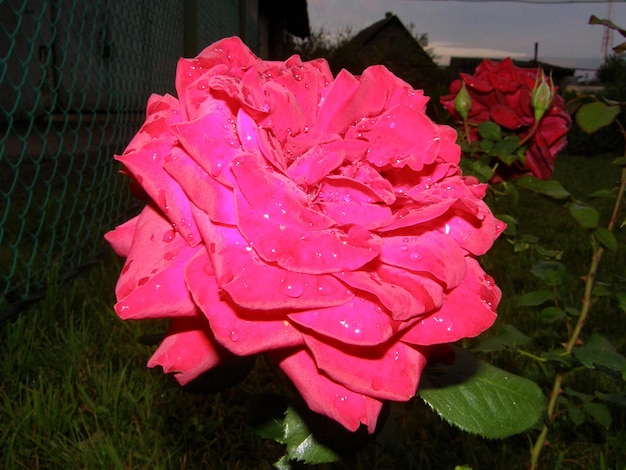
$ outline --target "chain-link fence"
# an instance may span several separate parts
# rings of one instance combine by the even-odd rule
[[[239,33],[242,10],[238,0],[152,0],[133,1],[111,0],[0,0],[0,320],[18,311],[22,306],[41,295],[48,276],[67,277],[94,258],[103,247],[103,233],[125,219],[133,208],[124,179],[116,176],[120,169],[111,156],[122,151],[143,121],[146,100],[151,93],[172,93],[176,61],[185,53],[196,53],[198,45],[207,45],[218,38]]]

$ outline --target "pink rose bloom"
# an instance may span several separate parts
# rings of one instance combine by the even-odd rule
[[[146,122],[118,160],[150,198],[142,213],[105,235],[117,253],[127,258],[116,288],[116,311],[122,319],[171,318],[169,333],[148,363],[174,375],[182,385],[233,357],[267,353],[291,379],[312,410],[330,417],[352,431],[363,424],[373,433],[384,400],[406,401],[415,395],[426,360],[442,345],[477,335],[493,324],[501,293],[475,259],[488,250],[504,227],[482,201],[486,187],[460,174],[455,130],[435,124],[425,115],[427,98],[381,66],[368,68],[360,78],[343,71],[334,79],[325,60],[303,62],[296,55],[284,62],[266,62],[253,55],[237,37],[211,44],[194,59],[180,59],[176,76],[177,97],[152,95],[148,102]]]
[[[531,95],[536,82],[538,71],[534,69],[517,68],[509,57],[499,62],[488,60],[484,60],[477,66],[474,75],[460,74],[461,78],[452,82],[450,86],[450,94],[440,98],[441,103],[455,119],[460,120],[462,116],[455,110],[454,101],[462,86],[461,79],[465,82],[467,90],[471,98],[471,108],[468,114],[468,121],[471,126],[471,137],[474,142],[479,138],[476,126],[486,121],[493,121],[504,129],[516,133],[522,141],[532,129],[534,122],[534,112],[531,102]],[[555,156],[566,146],[566,135],[571,125],[571,118],[565,110],[564,98],[555,93],[551,105],[545,112],[536,131],[527,141],[526,162],[522,167],[507,167],[501,163],[496,176],[504,180],[512,176],[527,173],[542,179],[549,179],[554,169]]]

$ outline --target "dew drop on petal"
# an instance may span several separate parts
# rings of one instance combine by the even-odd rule
[[[164,233],[163,238],[162,237],[163,242],[167,243],[171,242],[174,238],[176,233],[174,230],[169,230]]]
[[[168,211],[169,207],[166,200],[165,191],[161,189],[158,194],[158,201],[159,205],[164,211]]]
[[[213,177],[217,177],[221,174],[223,170],[225,165],[223,161],[217,160],[212,163],[210,172]]]
[[[374,377],[372,380],[371,385],[373,390],[378,391],[380,391],[384,386],[382,379],[381,379],[378,377]]]
[[[349,397],[345,395],[335,394],[334,404],[336,408],[340,408],[347,404],[348,400]]]
[[[282,293],[288,296],[293,298],[297,298],[301,296],[304,292],[304,286],[300,282],[296,281],[294,282],[285,282],[281,289]]]
[[[409,256],[410,260],[413,261],[418,261],[422,259],[422,257],[420,253],[416,252],[412,252]]]
[[[236,342],[238,341],[239,337],[237,331],[233,330],[230,333],[230,337],[231,341]]]

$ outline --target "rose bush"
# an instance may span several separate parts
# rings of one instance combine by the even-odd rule
[[[235,37],[211,45],[193,59],[180,59],[176,75],[177,97],[151,95],[145,123],[118,160],[149,199],[141,214],[105,235],[117,253],[127,258],[116,288],[116,313],[123,319],[171,318],[171,329],[147,365],[160,366],[183,384],[233,357],[267,353],[291,379],[312,410],[327,415],[353,431],[362,424],[374,431],[383,400],[408,401],[416,392],[423,367],[439,346],[479,334],[493,323],[500,292],[475,258],[487,251],[504,228],[482,200],[487,186],[461,175],[458,165],[460,153],[453,128],[434,124],[425,114],[427,98],[381,66],[367,68],[359,78],[343,71],[334,79],[325,60],[302,62],[296,55],[283,63],[259,60]]]
[[[507,167],[501,164],[496,173],[501,180],[524,173],[531,174],[541,179],[549,179],[553,171],[555,157],[566,145],[566,135],[571,125],[571,118],[565,110],[564,99],[555,93],[550,105],[535,129],[534,111],[531,101],[533,88],[545,78],[543,71],[516,67],[511,59],[508,58],[499,62],[488,60],[484,60],[477,66],[473,75],[461,73],[459,79],[453,81],[450,86],[450,93],[439,100],[455,119],[462,119],[455,107],[454,101],[461,89],[464,81],[471,100],[471,107],[468,113],[470,138],[473,142],[478,139],[478,125],[487,121],[493,121],[506,130],[518,135],[527,145],[524,162],[515,161],[515,166]]]

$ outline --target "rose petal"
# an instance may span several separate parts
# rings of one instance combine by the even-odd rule
[[[375,272],[351,271],[343,271],[339,273],[335,273],[335,276],[353,288],[373,294],[379,299],[383,306],[387,308],[394,320],[402,320],[411,318],[425,311],[425,305],[412,295],[410,291],[400,286],[385,281]]]
[[[163,366],[163,373],[173,373],[175,378],[181,385],[185,385],[200,375],[232,357],[229,353],[219,346],[210,336],[210,329],[205,319],[197,318],[181,318],[173,319],[167,333],[166,337],[147,363],[148,367]]]
[[[495,104],[491,109],[491,116],[493,120],[498,124],[506,128],[511,130],[515,130],[521,127],[525,124],[524,120],[511,108],[503,104]]]
[[[331,172],[337,168],[346,160],[357,160],[364,155],[367,149],[367,145],[363,142],[359,141],[346,141],[345,140],[317,144],[313,146],[307,151],[296,159],[290,166],[287,173],[292,180],[297,184],[306,186],[315,185]]]
[[[135,235],[126,262],[116,286],[116,294],[118,301],[114,309],[122,319],[157,318],[196,315],[196,307],[187,291],[182,275],[185,264],[200,248],[191,248],[178,233],[173,230],[171,225],[153,206],[147,205],[137,219]]]
[[[251,312],[241,308],[221,295],[215,278],[210,260],[204,253],[200,253],[189,262],[185,270],[185,278],[190,291],[196,303],[209,320],[211,328],[216,340],[226,348],[235,354],[241,356],[250,355],[274,349],[294,347],[303,344],[302,333],[282,317],[277,318],[260,317],[257,312]]]
[[[193,222],[189,201],[179,184],[173,180],[163,169],[163,159],[172,151],[174,136],[170,130],[170,126],[180,120],[178,102],[172,97],[168,95],[161,97],[157,95],[151,95],[148,105],[148,115],[145,123],[121,156],[115,156],[141,183],[144,190],[161,210],[176,227],[190,245],[196,245],[199,241],[199,234]]]
[[[376,272],[381,279],[386,282],[403,288],[410,292],[414,298],[419,301],[419,306],[413,311],[407,311],[405,315],[400,315],[396,312],[392,310],[392,317],[394,320],[407,321],[426,312],[439,308],[441,306],[443,297],[443,288],[441,284],[430,277],[428,273],[422,275],[392,266],[381,263],[376,266]]]
[[[237,37],[230,37],[214,43],[201,51],[198,56],[192,59],[180,59],[178,63],[176,74],[176,88],[179,98],[183,103],[187,102],[186,93],[188,90],[193,89],[192,84],[200,78],[210,75],[215,74],[214,67],[219,69],[221,73],[227,72],[233,74],[240,70],[248,68],[260,62],[260,59],[254,55],[246,45]],[[186,116],[187,119],[192,119],[192,116]]]
[[[401,340],[407,343],[417,345],[428,345],[444,343],[451,343],[467,337],[475,337],[491,326],[497,317],[495,311],[501,296],[501,292],[493,282],[493,279],[486,275],[475,259],[467,257],[467,273],[462,283],[444,296],[441,308],[414,325],[402,335]]]
[[[351,138],[359,137],[371,143],[367,157],[368,161],[377,167],[382,168],[387,166],[402,167],[407,165],[416,171],[420,171],[425,164],[433,163],[439,152],[441,138],[437,126],[424,114],[404,105],[399,105],[389,110],[382,116],[362,121],[359,125],[347,132],[346,137]]]
[[[176,124],[173,129],[177,138],[188,155],[212,177],[222,184],[228,186],[233,187],[232,175],[228,171],[224,171],[242,150],[241,145],[235,127],[235,118],[221,102],[211,99],[205,114],[192,121]],[[203,96],[210,96],[205,92]],[[211,133],[206,133],[209,128]]]
[[[414,272],[427,273],[440,280],[449,289],[459,284],[465,275],[465,259],[464,252],[452,237],[438,232],[426,232],[419,235],[411,236],[392,236],[383,238],[383,244],[379,258],[384,263],[407,269]]]
[[[131,247],[139,216],[133,218],[111,230],[104,235],[105,240],[109,243],[117,255],[123,257],[127,257]]]
[[[450,235],[462,249],[475,255],[481,255],[487,252],[491,247],[496,239],[506,226],[494,217],[487,205],[481,200],[472,201],[477,206],[476,215],[467,212],[467,206],[456,204],[444,215],[427,223],[424,228],[428,226],[432,229]]]
[[[343,345],[334,345],[321,341],[312,335],[306,335],[305,341],[319,369],[327,375],[331,380],[359,393],[382,400],[407,401],[415,395],[421,373],[426,363],[426,357],[413,347],[398,341],[375,348],[360,348]]]
[[[351,431],[356,431],[362,423],[366,426],[370,434],[375,431],[377,421],[382,405],[380,401],[362,394],[356,393],[349,389],[332,381],[320,373],[310,355],[304,349],[287,353],[275,353],[271,356],[294,384],[312,411],[325,415],[338,422]]]
[[[331,273],[340,270],[355,269],[367,263],[378,254],[380,247],[379,239],[363,230],[350,230],[346,231],[332,228],[335,221],[309,207],[307,196],[287,179],[276,173],[270,173],[258,163],[259,158],[249,155],[238,156],[233,169],[240,191],[236,191],[236,207],[239,228],[243,234],[251,243],[257,253],[267,262],[276,263],[290,271],[313,274]]]
[[[288,318],[294,322],[314,332],[342,343],[364,346],[378,345],[385,342],[399,330],[401,322],[392,320],[386,310],[382,308],[376,300],[369,295],[354,298],[341,305],[320,309],[312,309],[301,312],[289,313]]]
[[[236,225],[236,218],[234,210],[234,196],[231,188],[219,182],[208,174],[199,164],[188,156],[182,149],[174,148],[169,157],[164,160],[163,167],[171,177],[181,185],[191,202],[206,212],[211,220],[217,223]]]
[[[331,275],[314,275],[287,271],[279,267],[269,265],[260,260],[251,246],[241,235],[237,229],[208,223],[200,225],[203,238],[208,247],[218,285],[228,293],[236,304],[244,308],[260,310],[318,308],[343,304],[351,299],[354,295],[340,282]],[[198,220],[202,217],[201,211],[196,210]]]

